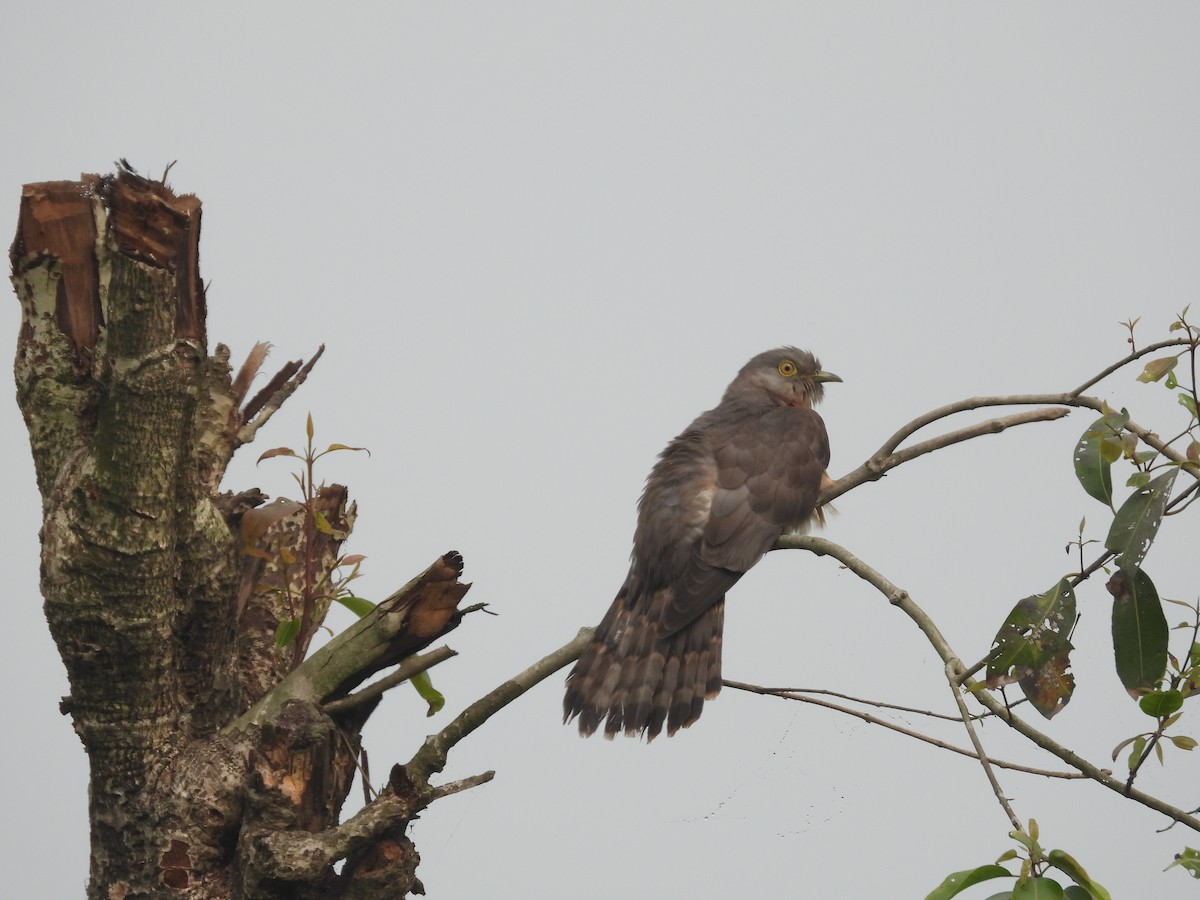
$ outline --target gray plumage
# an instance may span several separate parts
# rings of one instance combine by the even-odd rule
[[[814,516],[829,459],[828,439],[822,418],[810,408],[822,398],[824,382],[842,380],[821,370],[818,360],[808,352],[787,346],[754,356],[738,373],[717,407],[703,414],[665,448],[650,475],[640,500],[630,570],[619,592],[567,680],[563,719],[578,717],[579,733],[589,736],[603,725],[606,738],[621,733],[653,739],[666,727],[669,736],[698,720],[705,700],[714,698],[721,688],[721,648],[725,593],[766,553],[784,531],[806,526]]]

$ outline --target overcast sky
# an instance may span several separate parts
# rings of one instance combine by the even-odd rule
[[[372,456],[335,455],[321,475],[350,485],[361,512],[349,550],[368,555],[361,593],[378,600],[451,547],[464,553],[473,602],[487,601],[499,617],[474,616],[447,640],[461,655],[432,672],[449,708],[428,721],[414,692],[401,688],[365,729],[373,770],[381,775],[465,705],[600,618],[625,574],[637,494],[658,450],[719,394],[750,355],[784,343],[809,348],[845,380],[825,392],[835,476],[854,468],[906,420],[969,395],[1068,390],[1126,352],[1120,320],[1141,315],[1140,342],[1154,342],[1200,289],[1200,5],[1180,3],[547,3],[122,5],[104,10],[38,4],[0,30],[0,168],[11,229],[22,183],[110,171],[119,156],[155,176],[172,160],[171,184],[204,200],[201,272],[209,281],[209,336],[241,358],[257,339],[273,342],[275,364],[329,346],[313,377],[230,471],[226,487],[288,491],[286,463],[252,464],[261,449],[300,441],[311,409],[320,439],[370,447]],[[690,731],[654,742],[582,740],[560,724],[561,674],[512,705],[453,753],[446,780],[495,769],[495,782],[434,804],[411,829],[430,897],[922,897],[950,871],[991,861],[1010,846],[1007,823],[976,763],[810,706],[725,691]],[[929,456],[843,498],[827,532],[914,595],[966,659],[978,659],[1015,600],[1048,588],[1070,568],[1062,549],[1086,514],[1089,537],[1103,539],[1107,513],[1073,482],[1070,451],[1090,417],[1078,413]],[[7,600],[0,677],[6,686],[0,861],[10,896],[81,897],[87,869],[85,757],[57,703],[68,687],[43,617],[36,573],[40,509],[25,432],[10,390],[3,393]],[[830,559],[776,552],[734,588],[726,610],[725,677],[764,684],[819,687],[950,712],[941,664],[910,622]],[[1093,785],[1000,774],[1019,816],[1038,818],[1046,845],[1066,848],[1119,898],[1192,896],[1191,879],[1162,869],[1194,835]],[[1081,590],[1075,699],[1048,731],[1099,764],[1119,741],[1149,726],[1113,675],[1107,594],[1099,581]],[[1197,600],[1196,514],[1167,524],[1146,565],[1165,596]],[[1184,426],[1162,387],[1134,383],[1135,368],[1104,383],[1097,392],[1164,434]],[[1191,809],[1200,758],[1173,751],[1138,784]],[[990,724],[983,733],[992,754],[1058,768]],[[0,331],[14,347],[20,308],[0,303]]]

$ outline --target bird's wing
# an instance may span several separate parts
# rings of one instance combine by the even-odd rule
[[[664,633],[671,633],[688,624],[724,595],[727,590],[766,553],[785,528],[807,521],[812,515],[829,457],[828,437],[821,417],[809,408],[779,407],[759,416],[723,422],[718,419],[706,429],[705,436],[712,467],[712,486],[707,515],[688,551],[685,565],[681,565],[661,621]]]

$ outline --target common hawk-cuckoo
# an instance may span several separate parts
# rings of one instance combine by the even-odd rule
[[[650,741],[666,727],[669,736],[699,719],[704,702],[720,692],[722,632],[725,594],[773,545],[782,532],[805,528],[814,516],[830,455],[825,423],[812,408],[822,397],[825,383],[842,379],[823,370],[810,352],[785,347],[755,355],[737,374],[717,407],[701,415],[665,448],[650,475],[638,505],[638,518],[629,574],[568,678],[564,703],[564,721],[577,716],[580,734],[591,735],[603,724],[606,737],[644,734]]]

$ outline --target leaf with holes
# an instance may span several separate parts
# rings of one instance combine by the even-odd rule
[[[1174,481],[1179,471],[1178,467],[1173,467],[1134,492],[1122,505],[1115,517],[1105,542],[1106,548],[1118,556],[1117,562],[1121,569],[1129,571],[1139,566],[1146,556],[1164,515]]]
[[[1069,654],[1072,647],[1068,639],[1077,617],[1075,596],[1070,584],[1064,579],[1046,593],[1025,598],[1017,603],[996,635],[987,665],[986,682],[990,689],[1018,681],[1028,699],[1043,716],[1049,718],[1058,713],[1069,701],[1074,687],[1074,677],[1066,671],[1070,665]]]
[[[1124,409],[1119,413],[1108,413],[1090,425],[1077,442],[1074,453],[1074,463],[1077,479],[1088,494],[1111,508],[1112,504],[1112,487],[1111,464],[1121,456],[1123,449],[1120,439],[1121,430],[1129,418],[1128,412]]]
[[[1191,875],[1194,879],[1200,879],[1200,851],[1186,846],[1183,852],[1175,856],[1175,859],[1164,871],[1177,866],[1181,867]]]
[[[1157,382],[1174,369],[1179,360],[1177,356],[1171,356],[1152,360],[1146,364],[1142,373],[1136,378],[1140,382],[1146,383]]]

